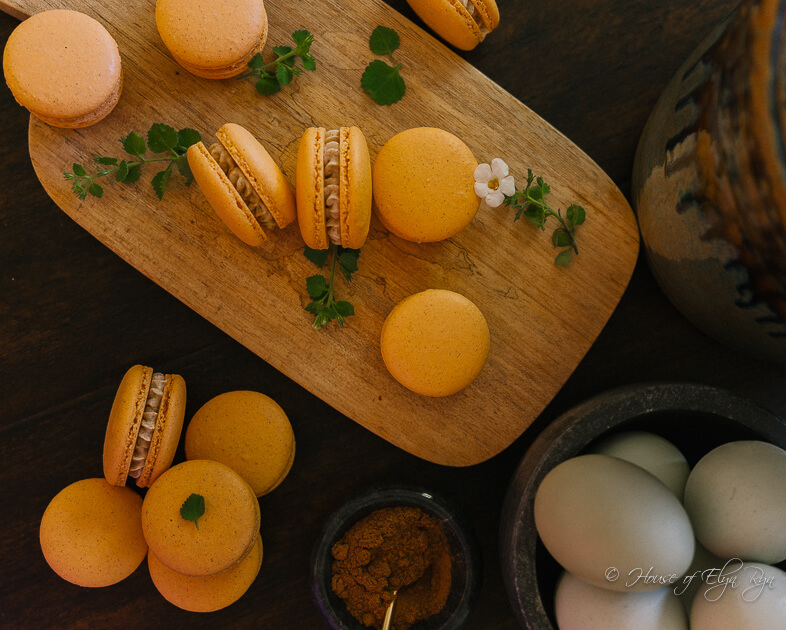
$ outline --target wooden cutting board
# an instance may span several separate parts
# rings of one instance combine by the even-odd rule
[[[312,51],[319,66],[273,97],[257,96],[250,80],[209,81],[192,76],[173,61],[156,32],[153,0],[3,0],[0,7],[19,18],[56,7],[80,10],[98,19],[118,41],[124,65],[124,89],[119,105],[107,119],[84,130],[53,129],[31,117],[29,140],[32,163],[49,196],[73,219],[144,274],[275,367],[358,423],[414,455],[445,465],[464,466],[484,461],[512,443],[549,403],[600,333],[628,284],[638,253],[638,228],[627,201],[606,174],[562,134],[435,39],[379,0],[304,0],[269,3],[270,32],[267,47],[288,43],[292,31],[306,27],[316,36]],[[551,205],[582,204],[588,217],[577,233],[580,253],[566,269],[555,265],[549,227],[545,234],[525,222],[513,223],[511,210],[482,208],[471,225],[449,241],[419,245],[391,236],[374,217],[352,284],[338,280],[337,295],[354,303],[356,313],[345,326],[313,331],[304,280],[318,271],[303,255],[303,244],[296,224],[277,234],[258,250],[242,244],[220,223],[196,186],[186,187],[174,176],[161,202],[149,183],[156,169],[148,167],[134,186],[103,180],[104,198],[78,200],[62,177],[75,161],[89,166],[93,154],[124,156],[118,139],[133,130],[144,134],[153,122],[196,128],[209,143],[224,122],[242,123],[263,142],[293,183],[299,139],[307,126],[359,126],[366,134],[373,159],[384,143],[398,131],[417,126],[440,126],[465,140],[480,163],[502,156],[521,183],[530,167],[552,185]],[[488,363],[473,384],[456,395],[435,400],[409,392],[390,377],[379,354],[379,335],[385,318],[395,304],[410,294],[430,288],[451,289],[470,297],[486,315],[492,336]],[[402,40],[396,59],[402,62],[408,95],[391,107],[377,106],[360,88],[361,71],[375,56],[368,50],[368,36],[379,23],[396,29]]]

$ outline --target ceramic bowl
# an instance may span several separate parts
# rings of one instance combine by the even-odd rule
[[[533,630],[552,630],[557,628],[553,610],[555,586],[562,569],[550,555],[540,541],[535,528],[533,506],[537,488],[547,473],[558,464],[583,452],[597,441],[617,432],[632,430],[651,431],[669,440],[682,451],[691,467],[706,453],[723,443],[739,440],[764,440],[786,449],[786,423],[775,415],[724,390],[701,385],[683,384],[648,384],[615,390],[599,395],[560,416],[540,434],[525,454],[509,486],[502,512],[500,548],[503,577],[511,604],[521,626]]]
[[[336,630],[366,630],[364,626],[351,616],[344,602],[331,590],[332,567],[333,561],[331,550],[353,524],[378,509],[400,506],[411,506],[419,508],[440,521],[447,536],[452,562],[452,583],[447,602],[442,612],[412,627],[412,630],[456,630],[463,626],[477,596],[481,573],[481,562],[479,548],[472,532],[464,519],[449,501],[425,489],[407,487],[391,486],[387,487],[373,487],[353,496],[328,518],[313,552],[311,564],[312,578],[312,591],[315,603],[330,627]]]

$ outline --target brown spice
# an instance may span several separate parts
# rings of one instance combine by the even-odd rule
[[[332,590],[345,602],[350,613],[365,626],[380,629],[394,592],[398,589],[391,628],[395,630],[406,630],[416,623],[437,614],[444,608],[451,587],[451,560],[446,536],[439,520],[414,507],[395,507],[378,510],[354,524],[339,542],[332,547],[333,565]]]

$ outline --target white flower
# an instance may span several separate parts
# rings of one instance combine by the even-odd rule
[[[489,207],[496,208],[503,203],[505,196],[512,196],[515,192],[515,184],[514,177],[510,175],[508,166],[502,159],[494,158],[490,164],[479,164],[474,172],[475,183],[474,188],[476,195],[485,201]]]

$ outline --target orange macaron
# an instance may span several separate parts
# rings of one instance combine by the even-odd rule
[[[403,299],[391,312],[384,323],[381,334],[381,351],[384,362],[391,375],[402,385],[419,394],[435,397],[452,395],[466,387],[478,376],[486,362],[490,346],[489,328],[483,314],[473,302],[461,294],[446,290],[426,290]]]
[[[3,68],[6,81],[17,102],[28,109],[33,115],[49,125],[66,128],[83,128],[98,122],[108,115],[118,103],[122,88],[122,75],[121,60],[117,44],[106,28],[93,18],[80,12],[67,10],[51,10],[35,14],[21,23],[12,33],[7,42],[3,57]]]
[[[373,195],[375,211],[385,227],[400,238],[417,242],[435,242],[454,236],[471,222],[481,203],[474,190],[474,171],[479,164],[465,143],[449,132],[436,128],[421,127],[403,131],[392,137],[379,152],[373,167]]]
[[[156,24],[161,38],[175,60],[184,68],[193,74],[207,79],[223,79],[236,76],[245,70],[252,57],[263,49],[268,33],[268,20],[263,0],[157,0],[155,12]]]
[[[372,198],[371,165],[367,142],[361,130],[353,126],[330,130],[314,127],[307,129],[301,139],[298,153],[296,175],[296,191],[298,223],[305,242],[311,249],[326,249],[332,244],[358,250],[364,243],[369,232]]]
[[[40,544],[46,561],[57,574],[72,583],[87,587],[102,587],[117,583],[132,574],[145,558],[148,548],[142,532],[141,520],[142,498],[130,489],[111,485],[104,478],[93,478],[76,482],[66,487],[53,498],[44,512],[39,531]]]
[[[260,509],[255,493],[239,474],[224,464],[208,460],[190,460],[170,468],[147,491],[142,508],[142,529],[151,553],[168,568],[183,575],[198,576],[214,575],[238,564],[250,553],[256,542],[260,526]],[[204,513],[195,521],[184,518],[181,508],[193,494],[204,499]]]
[[[498,26],[500,18],[499,10],[495,0],[407,0],[409,5],[428,26],[449,43],[462,50],[473,50],[494,29]]]
[[[235,391],[222,394],[208,401],[195,414],[189,423],[185,438],[186,459],[206,459],[218,461],[231,467],[247,481],[258,497],[267,494],[276,488],[288,474],[293,464],[295,455],[295,437],[290,423],[284,411],[274,400],[263,394],[252,391]]]
[[[252,246],[260,246],[267,238],[267,231],[287,227],[296,217],[295,196],[286,178],[276,163],[259,141],[245,128],[232,122],[222,126],[216,134],[217,142],[207,147],[200,142],[188,148],[187,157],[194,178],[215,212],[233,233],[245,243]]]
[[[103,467],[106,480],[117,487],[126,485],[128,477],[134,478],[138,487],[148,487],[165,471],[170,467],[177,449],[185,415],[186,393],[185,381],[181,376],[156,373],[149,367],[135,365],[127,371],[116,393],[106,430],[103,453]]]

